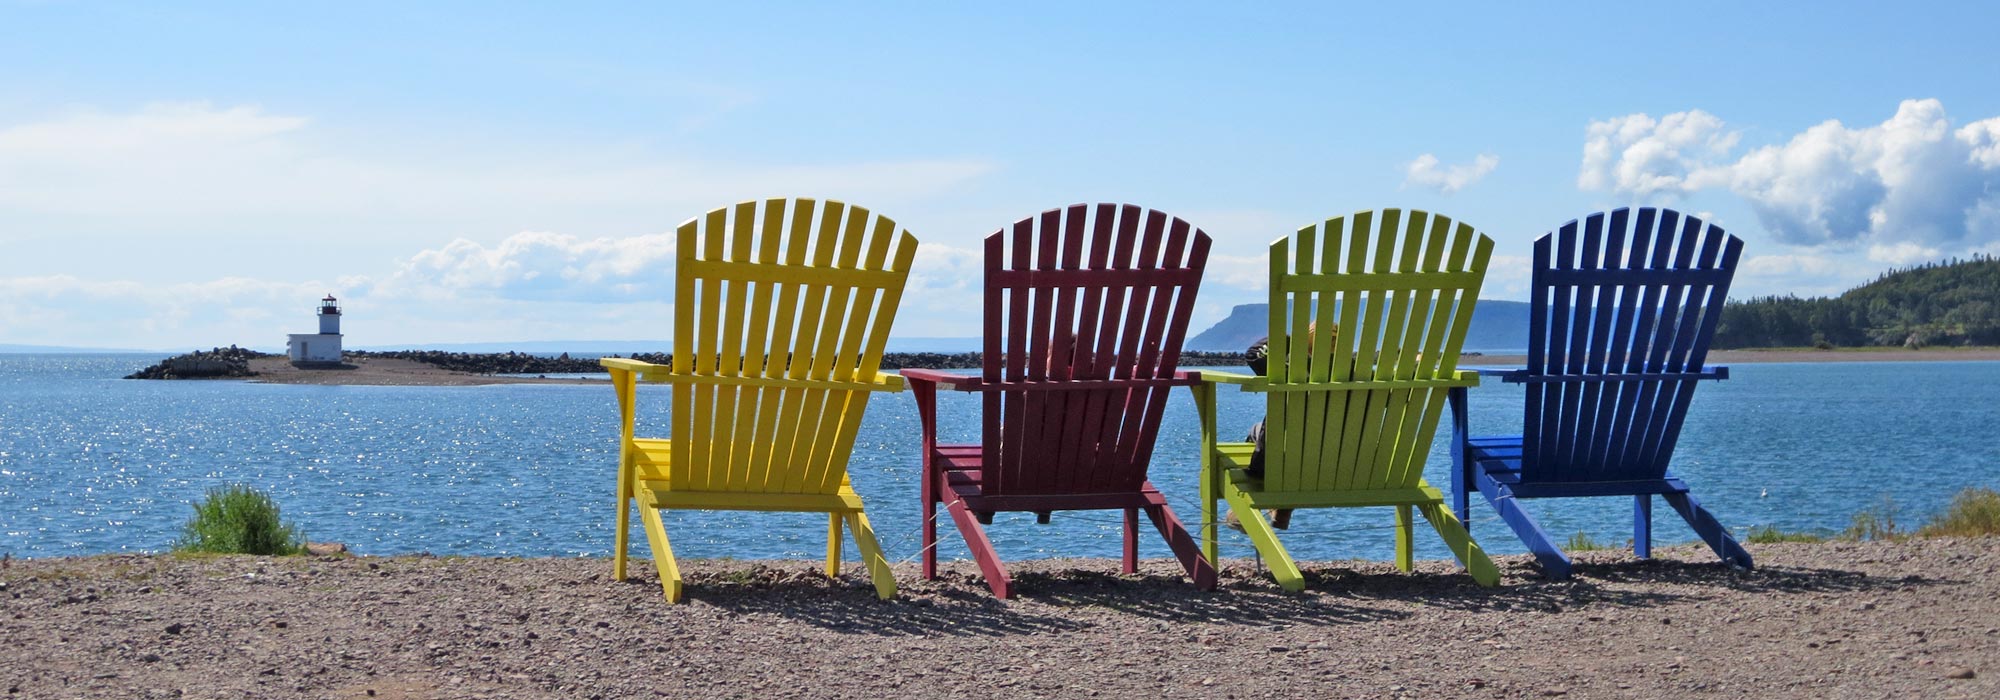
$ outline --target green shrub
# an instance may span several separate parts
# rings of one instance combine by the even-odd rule
[[[1957,537],[1989,536],[2000,535],[2000,492],[1986,488],[1974,487],[1963,490],[1956,494],[1946,512],[1930,519],[1919,531],[1920,535],[1928,537],[1950,536]]]
[[[1843,538],[1853,540],[1883,540],[1900,539],[1908,534],[1899,529],[1896,519],[1900,509],[1893,500],[1885,496],[1879,504],[1856,513],[1849,528],[1843,534]]]
[[[1564,546],[1565,551],[1575,552],[1607,550],[1609,546],[1594,540],[1585,532],[1580,531],[1569,537]]]
[[[194,516],[185,524],[182,536],[173,546],[176,552],[270,555],[287,555],[302,552],[305,540],[302,532],[293,525],[281,522],[279,506],[270,497],[245,484],[211,488],[202,502],[194,505]]]
[[[1826,536],[1817,533],[1797,531],[1785,531],[1775,526],[1760,526],[1751,528],[1746,538],[1749,543],[1762,544],[1790,542],[1800,542],[1813,543],[1826,541]]]

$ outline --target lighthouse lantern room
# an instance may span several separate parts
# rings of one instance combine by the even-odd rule
[[[296,366],[335,366],[343,363],[342,336],[340,329],[341,310],[337,299],[331,293],[322,299],[316,313],[319,321],[319,334],[289,334],[288,353],[290,361]]]

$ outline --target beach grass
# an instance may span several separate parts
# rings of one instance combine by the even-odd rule
[[[1748,543],[1761,544],[1795,542],[1814,543],[1827,541],[1827,536],[1818,533],[1799,531],[1787,531],[1775,526],[1766,526],[1752,527],[1745,539]]]
[[[1917,531],[1919,535],[1927,537],[1964,537],[2000,535],[2000,492],[1988,488],[1974,487],[1965,489],[1956,494],[1945,512],[1933,517]]]
[[[194,514],[185,525],[182,536],[172,547],[176,553],[248,554],[257,555],[288,555],[302,552],[306,539],[299,528],[282,520],[279,506],[271,497],[249,486],[238,484],[209,489],[204,500],[193,506]]]
[[[1906,537],[1909,533],[1901,529],[1897,521],[1901,507],[1891,498],[1884,496],[1877,504],[1860,510],[1853,515],[1849,528],[1842,533],[1842,538],[1850,540],[1891,540]]]
[[[1574,552],[1610,550],[1612,546],[1594,539],[1587,533],[1580,531],[1568,538],[1563,549]]]

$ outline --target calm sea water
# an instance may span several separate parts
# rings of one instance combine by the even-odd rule
[[[0,355],[0,552],[27,558],[166,549],[206,488],[239,481],[269,491],[314,540],[342,541],[364,554],[412,553],[603,557],[611,551],[616,449],[613,397],[609,386],[376,387],[262,385],[234,381],[160,382],[118,380],[159,355]],[[1988,437],[2000,420],[2000,363],[1743,364],[1731,368],[1733,379],[1701,387],[1676,457],[1676,468],[1724,523],[1739,531],[1761,524],[1808,530],[1843,529],[1855,511],[1891,499],[1912,524],[1941,508],[1964,486],[2000,486],[2000,442]],[[856,449],[851,476],[892,559],[912,559],[917,552],[918,424],[908,395],[880,395],[872,402]],[[680,557],[811,558],[824,555],[823,515],[693,512],[668,514],[668,529]],[[1029,514],[1001,514],[988,532],[1007,558],[1117,555],[1117,513],[1057,514],[1052,525],[1036,525]],[[1306,559],[1389,558],[1394,550],[1389,509],[1301,511],[1285,541],[1294,554]],[[1196,523],[1196,427],[1192,402],[1181,392],[1170,405],[1152,476],[1190,527]],[[1608,543],[1629,539],[1629,499],[1541,500],[1528,504],[1553,534],[1583,532]],[[1491,381],[1471,393],[1475,432],[1519,432],[1523,389]],[[978,407],[968,396],[944,396],[945,440],[968,442],[976,438]],[[1240,436],[1262,411],[1260,398],[1226,389],[1221,399],[1225,437]],[[1481,543],[1498,554],[1524,551],[1476,496],[1470,516]],[[1694,539],[1668,508],[1658,507],[1655,534],[1663,543]],[[641,390],[642,418],[664,433],[665,394]],[[1443,428],[1429,466],[1430,481],[1448,489]],[[939,527],[944,557],[967,556],[948,520]],[[1252,554],[1242,535],[1224,531],[1225,557]],[[1433,534],[1418,537],[1423,558],[1449,556]],[[1145,557],[1169,556],[1150,529],[1141,539]]]

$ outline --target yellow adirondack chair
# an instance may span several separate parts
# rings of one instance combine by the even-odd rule
[[[896,584],[847,475],[847,462],[871,392],[903,390],[902,377],[877,371],[918,241],[889,219],[834,201],[772,199],[717,209],[678,227],[672,364],[660,365],[619,358],[602,359],[616,388],[621,426],[614,578],[626,578],[629,506],[638,505],[667,600],[682,599],[682,579],[659,514],[662,509],[824,512],[830,514],[826,574],[839,576],[843,522],[851,531],[880,598],[893,597]],[[635,437],[635,406],[638,380],[665,383],[671,387],[670,439]]]
[[[1477,385],[1477,373],[1457,370],[1457,362],[1490,255],[1492,241],[1466,225],[1419,211],[1384,210],[1328,220],[1270,245],[1268,370],[1263,377],[1203,371],[1204,384],[1193,388],[1202,425],[1201,488],[1204,554],[1216,562],[1218,500],[1227,501],[1277,581],[1287,590],[1304,590],[1304,579],[1261,510],[1392,505],[1396,509],[1397,565],[1406,572],[1412,567],[1412,508],[1422,513],[1480,585],[1496,585],[1498,571],[1445,503],[1444,494],[1423,479],[1423,469],[1450,388]],[[1217,442],[1216,394],[1218,382],[1266,394],[1265,453],[1261,477],[1247,471],[1254,444]]]

